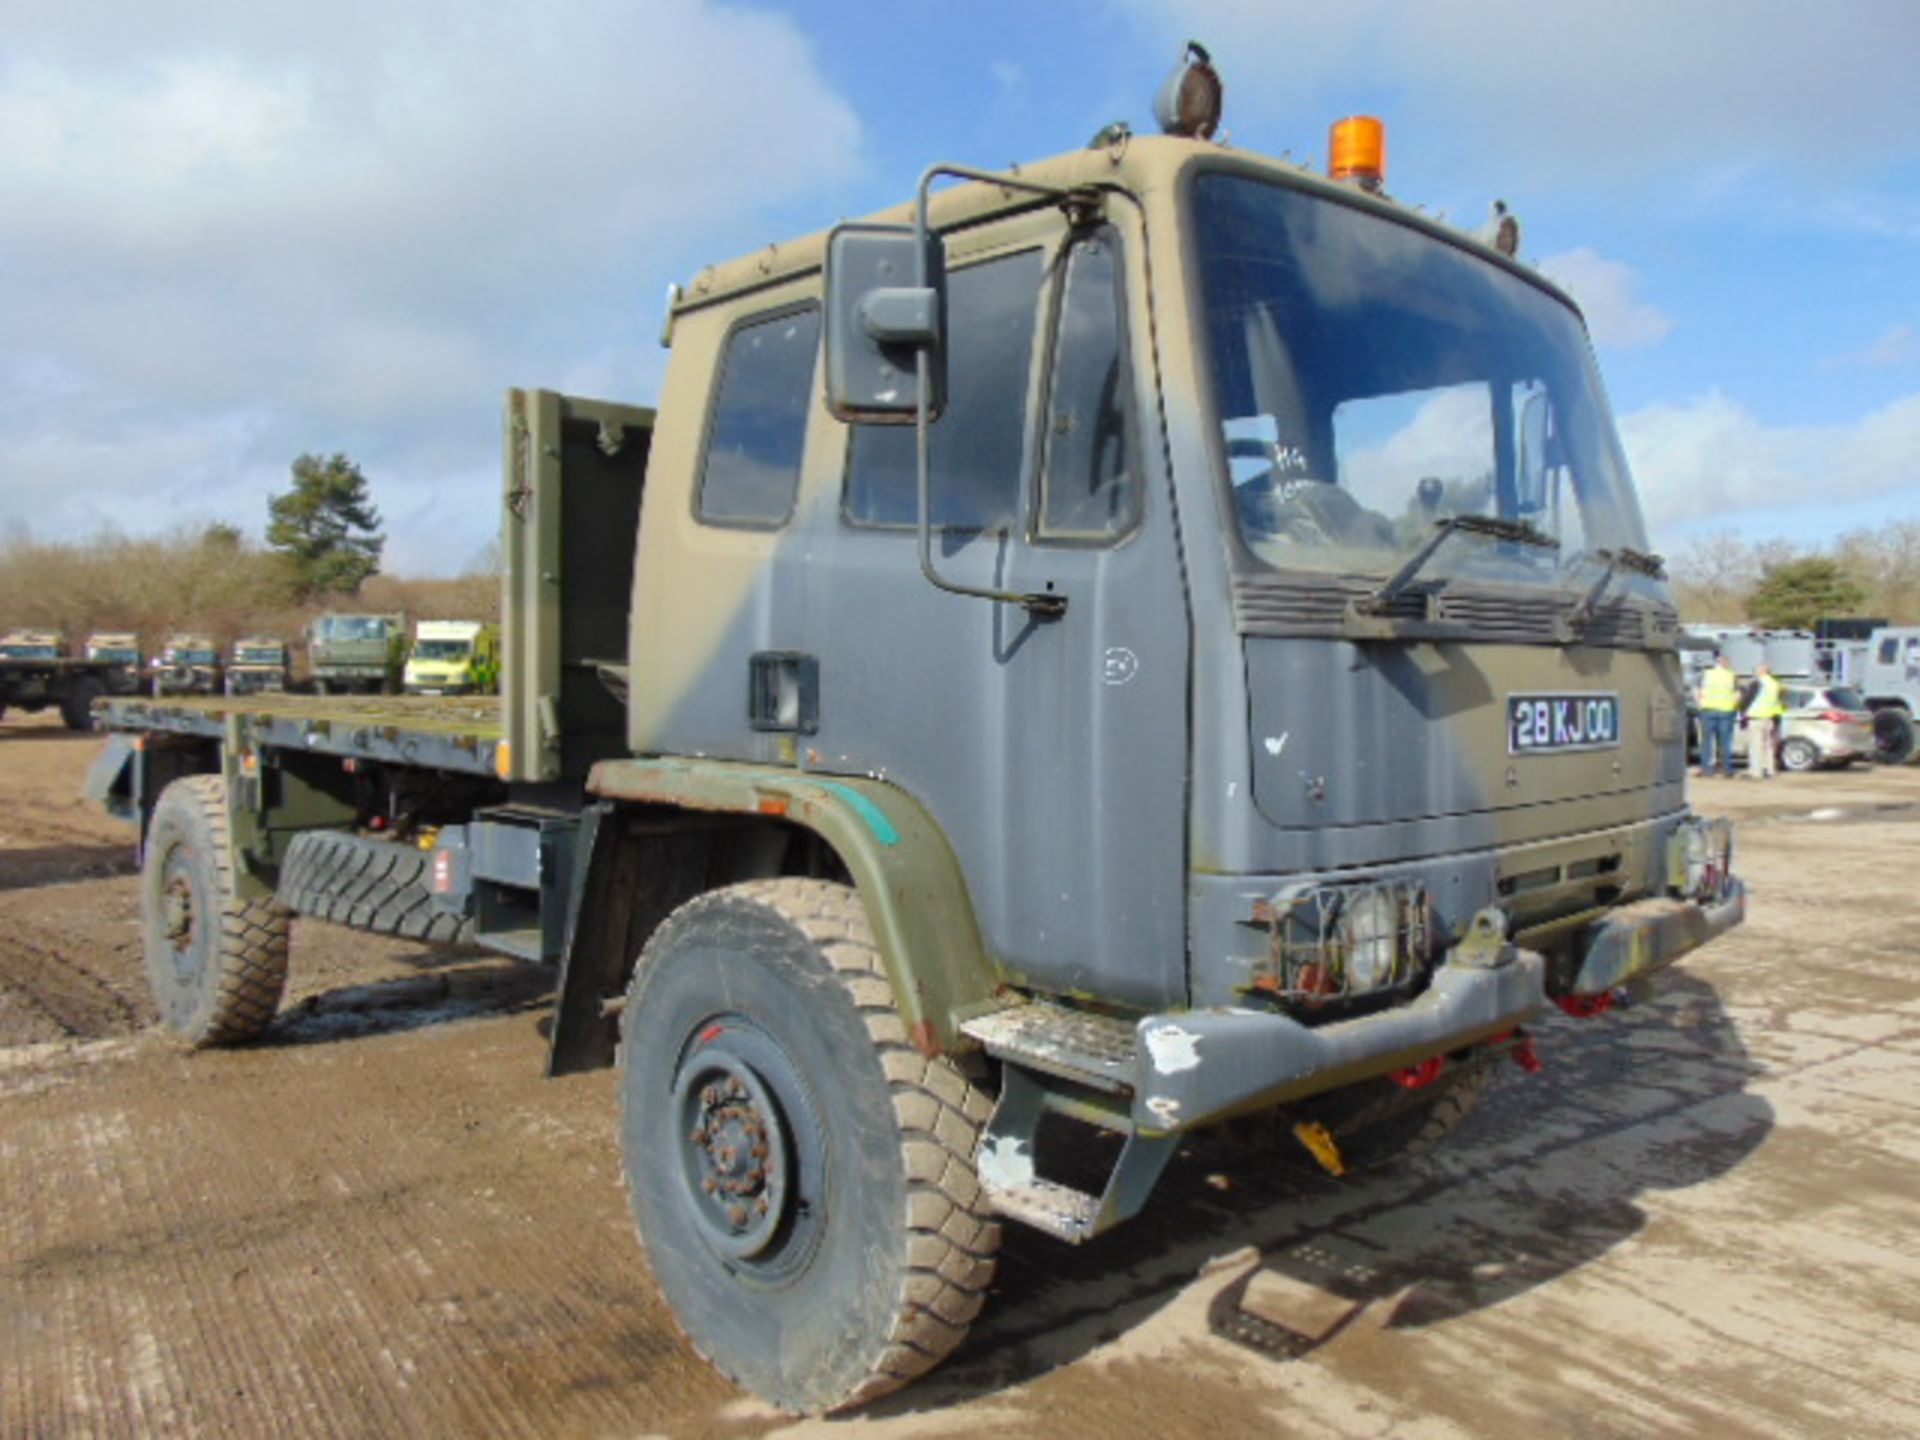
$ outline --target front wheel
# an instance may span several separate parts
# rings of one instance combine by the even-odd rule
[[[775,1405],[799,1413],[836,1410],[877,1398],[933,1368],[960,1343],[985,1299],[1000,1233],[974,1171],[975,1151],[992,1101],[945,1058],[927,1059],[909,1043],[858,896],[846,886],[788,878],[737,885],[693,900],[668,917],[641,955],[623,1013],[622,1162],[631,1203],[657,1283],[692,1343],[721,1371]]]
[[[1818,749],[1808,740],[1802,737],[1791,737],[1782,742],[1779,752],[1779,763],[1784,770],[1799,772],[1812,770],[1820,764],[1821,759]]]

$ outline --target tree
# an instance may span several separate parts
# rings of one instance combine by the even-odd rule
[[[357,465],[340,453],[327,458],[303,454],[292,465],[292,484],[286,493],[270,497],[267,543],[292,566],[296,586],[303,596],[354,592],[369,575],[377,574],[385,537],[377,531],[382,520],[370,500],[367,481]]]
[[[1757,623],[1774,628],[1810,629],[1818,618],[1852,614],[1865,598],[1865,591],[1834,558],[1813,554],[1768,565],[1747,601],[1748,616]]]

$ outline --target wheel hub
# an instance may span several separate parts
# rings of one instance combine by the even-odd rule
[[[773,1243],[787,1212],[789,1153],[780,1111],[760,1076],[740,1057],[712,1047],[691,1057],[676,1087],[677,1109],[685,1124],[683,1166],[694,1211],[713,1242],[723,1253],[745,1259],[761,1254]]]
[[[202,964],[196,941],[197,919],[196,897],[191,878],[176,856],[169,856],[159,897],[159,916],[169,957],[179,983],[189,986],[197,982]]]

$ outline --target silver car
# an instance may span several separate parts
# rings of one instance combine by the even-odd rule
[[[1782,701],[1785,707],[1778,731],[1778,763],[1783,770],[1801,771],[1871,760],[1875,753],[1873,717],[1859,691],[1850,686],[1788,682],[1782,684]],[[1737,732],[1733,749],[1737,758],[1745,757],[1752,729],[1743,723]]]

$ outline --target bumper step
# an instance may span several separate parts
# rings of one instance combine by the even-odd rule
[[[1137,1049],[1136,1022],[1101,1015],[1045,1001],[1035,1001],[969,1020],[962,1025],[962,1031],[983,1044],[989,1054],[1004,1061],[1120,1094],[1130,1093],[1135,1082]]]

